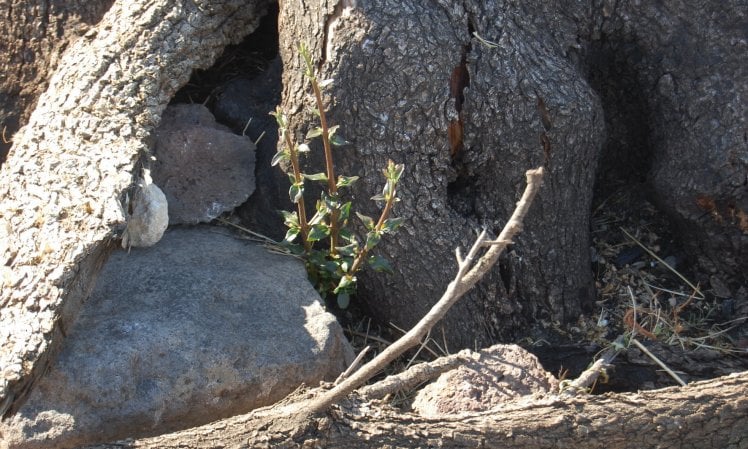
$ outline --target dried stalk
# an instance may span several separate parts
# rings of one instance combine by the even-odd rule
[[[544,172],[543,167],[526,171],[527,186],[511,217],[496,240],[489,240],[485,230],[479,235],[464,260],[457,250],[458,272],[439,300],[425,316],[407,333],[340,384],[316,397],[303,409],[302,413],[311,414],[323,412],[349,394],[379,372],[392,361],[409,349],[419,344],[422,339],[456,302],[490,270],[513,237],[520,231],[523,221],[540,186]],[[479,258],[479,253],[487,244],[490,248]]]

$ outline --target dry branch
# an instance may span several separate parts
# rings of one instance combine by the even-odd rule
[[[429,381],[443,373],[449,371],[476,359],[479,356],[469,350],[463,350],[456,354],[440,357],[434,361],[421,363],[415,365],[400,373],[388,376],[375,384],[364,386],[357,390],[358,395],[362,398],[367,400],[382,398],[389,394],[393,394],[399,391],[406,391],[415,388],[420,384]]]
[[[745,393],[748,388],[748,373],[740,373],[683,387],[670,387],[665,389],[625,394],[586,395],[572,398],[551,398],[545,401],[517,402],[487,412],[462,414],[437,420],[361,402],[355,398],[336,407],[326,415],[301,421],[288,421],[286,407],[272,406],[196,428],[150,438],[93,446],[87,449],[214,448],[222,447],[263,448],[419,448],[425,447],[458,448],[547,449],[563,447],[582,447],[586,449],[631,449],[654,448],[662,449],[745,448],[748,441],[748,397]]]
[[[484,275],[489,271],[512,238],[520,231],[522,223],[541,184],[544,172],[543,167],[526,171],[527,186],[513,213],[498,238],[494,241],[487,240],[485,229],[478,237],[464,259],[458,255],[458,271],[455,277],[447,287],[443,295],[432,308],[412,329],[345,380],[330,390],[321,394],[305,407],[302,413],[312,414],[324,411],[370,379],[396,358],[409,349],[419,344],[432,328],[462,296]],[[487,252],[479,257],[480,252],[487,242],[491,244]]]

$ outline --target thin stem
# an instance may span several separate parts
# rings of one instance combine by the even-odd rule
[[[387,218],[388,218],[396,198],[394,187],[388,197],[379,219],[374,229],[375,232],[381,232],[382,229]],[[356,256],[354,262],[349,272],[352,276],[359,270],[369,250],[364,246]]]
[[[329,136],[329,129],[327,121],[320,88],[318,83],[316,77],[311,77],[311,83],[319,113],[325,157],[327,179],[328,181],[328,194],[337,202],[337,187],[335,175],[332,151]],[[339,228],[338,223],[340,211],[337,207],[331,211],[330,228],[330,256],[336,256],[339,237]]]
[[[308,241],[309,227],[306,214],[304,200],[302,196],[297,203],[297,207],[299,218],[299,223],[301,231],[301,235],[306,255],[310,254],[311,250],[311,242]],[[303,178],[301,174],[298,153],[291,140],[288,130],[284,130],[284,137],[286,145],[289,150],[291,164],[295,181],[297,184],[303,182]]]

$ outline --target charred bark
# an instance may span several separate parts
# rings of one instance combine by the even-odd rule
[[[436,418],[424,418],[414,414],[398,411],[381,404],[369,404],[354,398],[322,416],[303,418],[293,415],[294,403],[283,404],[185,431],[146,439],[93,446],[88,449],[141,448],[185,448],[245,447],[300,448],[314,447],[335,448],[414,448],[431,447],[454,448],[542,448],[577,447],[609,449],[672,448],[685,449],[718,448],[735,449],[748,445],[748,428],[743,424],[748,416],[748,400],[745,393],[748,382],[748,373],[742,373],[714,380],[696,383],[683,388],[677,387],[631,394],[611,394],[560,399],[555,397],[537,401],[512,403],[490,411]]]
[[[748,21],[748,6],[742,1],[715,2],[692,0],[680,0],[666,3],[595,2],[597,11],[592,45],[587,60],[592,81],[600,93],[606,108],[606,119],[613,138],[608,141],[602,162],[601,182],[610,177],[627,182],[647,181],[652,190],[652,199],[672,218],[689,253],[709,275],[715,276],[732,290],[732,294],[746,302],[748,292],[736,294],[741,286],[745,289],[748,282],[748,146],[746,102],[748,95],[748,77],[743,56],[748,52],[745,28]],[[700,278],[703,286],[709,280]]]
[[[466,245],[474,228],[498,229],[512,207],[524,167],[546,164],[548,193],[529,217],[525,231],[509,253],[466,301],[452,310],[442,326],[451,348],[481,346],[488,342],[511,340],[574,319],[591,308],[594,295],[589,260],[589,212],[599,156],[604,148],[603,169],[624,173],[629,181],[649,183],[658,204],[673,217],[692,256],[729,286],[737,299],[745,293],[748,229],[748,146],[745,135],[745,71],[742,62],[746,8],[737,1],[717,4],[693,0],[666,5],[600,1],[580,2],[394,2],[383,0],[355,1],[286,2],[281,5],[281,52],[284,62],[284,108],[291,113],[300,138],[312,122],[296,51],[299,42],[307,42],[319,58],[323,77],[337,80],[329,94],[332,120],[354,145],[339,152],[340,172],[364,175],[353,193],[363,203],[380,189],[377,173],[389,157],[406,165],[398,213],[408,219],[401,233],[378,248],[397,265],[397,273],[389,278],[362,273],[360,298],[380,320],[408,327],[427,309],[449,278],[452,247]]]
[[[408,327],[429,308],[454,271],[453,247],[467,245],[474,230],[484,226],[496,233],[513,208],[525,168],[546,164],[548,194],[539,199],[512,251],[446,319],[442,327],[451,348],[482,346],[495,340],[510,340],[537,323],[563,322],[577,316],[593,298],[588,246],[588,223],[594,173],[605,131],[600,104],[570,53],[574,49],[576,32],[586,10],[573,4],[565,14],[546,2],[397,2],[382,0],[367,2],[321,2],[311,7],[308,2],[289,1],[281,3],[281,53],[284,60],[284,104],[301,132],[311,121],[296,49],[299,42],[307,42],[321,61],[322,77],[336,79],[329,97],[333,121],[354,145],[337,153],[342,173],[364,175],[354,194],[372,216],[376,206],[366,200],[382,188],[379,172],[389,158],[406,165],[397,213],[408,220],[398,235],[381,243],[381,250],[398,267],[394,276],[362,276],[361,298],[378,318]]]
[[[187,81],[193,68],[208,67],[227,44],[236,42],[256,27],[266,2],[214,1],[183,4],[166,0],[116,2],[100,22],[66,51],[27,124],[15,137],[13,147],[0,173],[0,259],[2,269],[0,303],[0,415],[17,408],[36,378],[43,373],[68,327],[94,283],[98,268],[107,256],[107,248],[124,225],[125,192],[140,174],[139,164],[147,164],[149,134],[159,122],[160,114],[176,90]]]

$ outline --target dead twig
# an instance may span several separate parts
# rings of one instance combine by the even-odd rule
[[[606,369],[611,366],[612,362],[616,357],[624,348],[624,338],[621,334],[613,343],[610,347],[603,351],[599,359],[594,362],[591,366],[584,371],[574,381],[562,380],[560,384],[561,396],[575,396],[581,393],[586,393],[590,392],[597,379],[602,375],[604,379],[607,379]]]
[[[299,413],[313,414],[325,411],[375,375],[391,362],[409,349],[419,344],[437,322],[442,319],[449,309],[492,268],[507,245],[521,229],[523,221],[540,186],[544,172],[543,167],[526,172],[527,186],[512,215],[497,239],[489,241],[485,230],[480,234],[464,259],[457,250],[458,272],[439,300],[432,308],[412,329],[341,383],[320,395],[305,406]],[[486,242],[493,242],[483,255],[479,256]]]
[[[412,366],[401,373],[389,376],[382,380],[374,384],[365,386],[358,390],[358,394],[363,398],[369,400],[382,398],[389,394],[393,394],[398,392],[412,389],[420,384],[430,380],[443,373],[456,368],[480,356],[468,350],[463,350],[458,353],[441,357],[433,361],[420,363]]]
[[[348,377],[350,374],[356,370],[365,356],[371,348],[371,346],[366,346],[358,355],[347,369],[338,377],[334,383],[334,386],[338,384]]]
[[[677,382],[682,386],[686,386],[686,383],[673,371],[668,367],[658,358],[643,345],[635,338],[631,338],[630,341],[636,345],[641,351],[652,359],[656,363]]]

